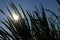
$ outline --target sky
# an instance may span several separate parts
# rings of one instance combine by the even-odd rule
[[[39,0],[12,0],[16,6],[19,9],[18,3],[22,5],[23,8],[24,8],[26,11],[27,9],[31,11],[33,11],[34,10],[34,5],[36,5],[38,7],[38,9],[40,9],[40,1],[41,1],[42,4],[42,3],[45,9],[48,9],[56,13],[56,14],[59,15],[59,13],[58,13],[58,8],[60,8],[60,6],[57,4],[56,0],[40,0],[40,1]],[[7,13],[7,9],[6,9],[5,5],[7,5],[10,9],[11,10],[11,8],[9,4],[10,0],[0,0],[0,9],[1,9]],[[1,18],[2,16],[0,16]],[[12,12],[13,12],[13,9]],[[48,12],[47,12],[48,13]],[[1,14],[0,14],[1,15]]]
[[[34,5],[36,5],[38,7],[38,9],[40,9],[40,3],[39,0],[12,0],[16,6],[19,9],[18,3],[22,5],[23,9],[27,10],[27,9],[31,11],[33,11],[34,10]],[[60,6],[57,4],[56,0],[40,0],[43,5],[45,9],[48,9],[56,13],[57,15],[60,15],[58,11],[58,8],[60,8]],[[0,0],[0,9],[2,9],[5,13],[8,13],[6,8],[5,5],[7,5],[11,11],[11,12],[13,12],[13,10],[12,11],[10,5],[9,5],[10,0]],[[2,14],[0,14],[0,19],[3,17]],[[1,12],[0,12],[1,13]],[[47,12],[48,13],[48,12]]]

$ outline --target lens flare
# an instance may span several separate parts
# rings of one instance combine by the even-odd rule
[[[14,21],[15,19],[16,21],[19,20],[19,16],[15,14],[13,14]]]

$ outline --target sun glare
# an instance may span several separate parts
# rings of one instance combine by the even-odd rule
[[[19,20],[19,16],[15,14],[13,14],[14,21],[15,19],[16,21]]]

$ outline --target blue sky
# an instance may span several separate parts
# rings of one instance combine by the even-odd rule
[[[34,10],[34,5],[36,5],[40,11],[40,1],[41,1],[42,4],[42,3],[45,9],[48,9],[54,12],[54,13],[56,13],[57,15],[60,15],[58,11],[58,8],[60,8],[60,6],[58,5],[58,3],[56,2],[56,0],[41,0],[39,1],[39,0],[12,0],[16,6],[19,9],[18,3],[20,3],[22,5],[23,9],[25,9],[25,10],[27,9],[31,11],[33,11]],[[11,11],[12,13],[13,11],[9,4],[10,3],[10,0],[0,0],[0,9],[2,9],[5,13],[8,13],[6,8],[5,5],[7,5]],[[3,17],[2,14],[0,14],[0,18],[2,18]],[[49,12],[46,12],[48,17],[49,16]],[[1,13],[1,12],[0,12]],[[21,13],[22,14],[22,13]]]
[[[18,9],[19,9],[18,4],[19,2],[21,4],[24,9],[29,9],[27,10],[33,11],[34,10],[34,6],[35,4],[38,8],[39,9],[40,8],[39,4],[40,6],[39,0],[11,0],[14,2]],[[49,9],[54,12],[58,15],[59,15],[58,12],[58,8],[60,7],[57,3],[56,0],[40,0],[42,3],[45,9]],[[0,9],[4,10],[6,13],[7,11],[5,7],[5,5],[9,5],[8,6],[10,9],[9,4],[10,0],[0,0]]]

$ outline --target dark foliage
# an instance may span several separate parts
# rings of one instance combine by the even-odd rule
[[[20,4],[18,4],[21,9],[24,16],[24,18],[22,18],[22,16],[20,12],[19,11],[21,10],[18,10],[14,3],[11,1],[11,3],[9,3],[13,10],[14,10],[15,14],[19,16],[19,20],[17,21],[14,20],[13,15],[10,10],[8,6],[6,4],[7,11],[8,11],[10,16],[6,15],[6,14],[1,8],[0,11],[3,15],[4,13],[4,15],[6,18],[7,19],[3,18],[3,20],[0,19],[0,23],[4,25],[6,28],[7,26],[7,28],[11,33],[11,34],[7,31],[4,29],[2,25],[0,25],[0,33],[1,37],[0,38],[2,38],[4,40],[12,40],[10,39],[15,40],[22,40],[20,39],[25,40],[60,40],[60,26],[59,21],[60,23],[60,17],[50,10],[44,8],[42,4],[41,5],[41,11],[42,9],[41,13],[39,12],[40,10],[35,6],[36,11],[34,10],[32,14],[29,10],[24,11],[24,10]],[[50,16],[48,19],[46,16],[46,12],[44,11],[47,11],[51,13],[54,17]],[[42,14],[42,17],[39,15],[40,14]],[[60,4],[58,1],[57,2]],[[55,16],[55,20],[54,18]],[[26,16],[26,14],[27,14],[27,15]],[[36,18],[35,19],[35,17],[36,17]],[[58,22],[57,23],[57,21],[58,21]],[[57,29],[56,30],[56,28],[57,28]]]

